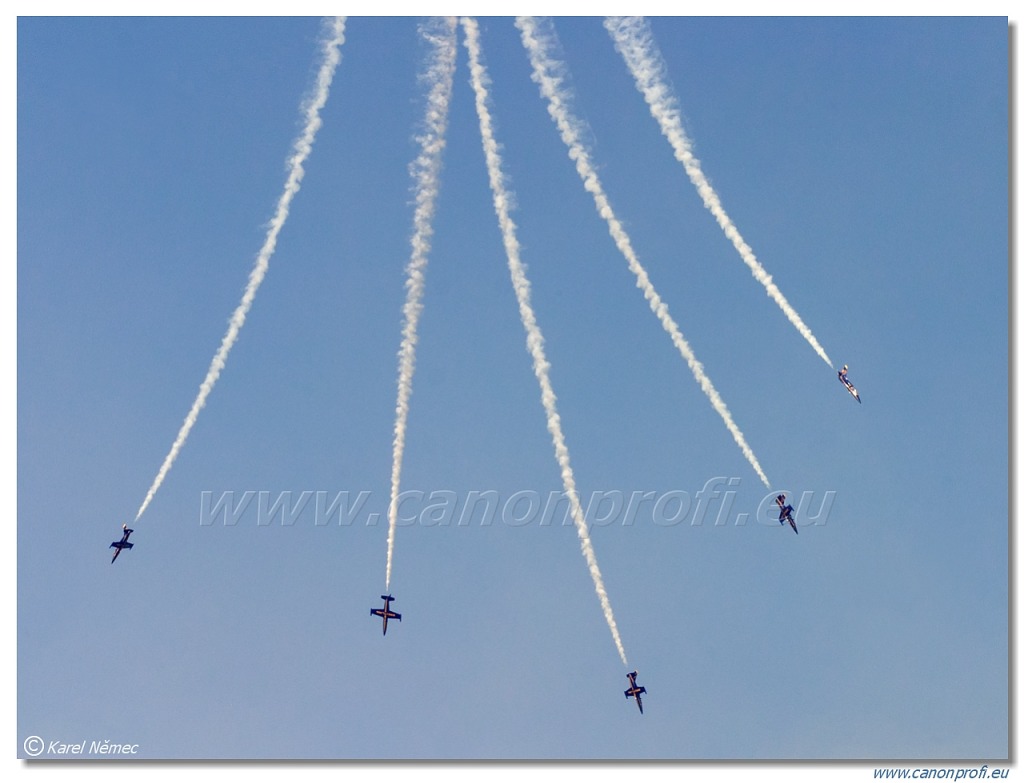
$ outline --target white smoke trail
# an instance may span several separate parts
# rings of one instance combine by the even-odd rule
[[[505,187],[500,153],[494,135],[489,107],[488,76],[481,60],[478,27],[474,19],[463,17],[461,21],[465,34],[465,44],[469,55],[471,78],[494,204],[502,234],[512,280],[523,324],[527,334],[527,345],[541,390],[542,402],[566,494],[582,550],[614,642],[624,664],[627,660],[589,535],[556,405],[556,398],[549,379],[549,366],[543,347],[543,338],[530,302],[530,284],[521,261],[515,225],[510,216],[510,197]]]
[[[430,85],[426,106],[425,131],[418,139],[422,150],[410,168],[414,180],[415,202],[411,258],[407,266],[406,298],[403,310],[404,326],[399,355],[398,393],[394,431],[387,551],[386,586],[390,584],[397,517],[397,505],[416,352],[418,323],[421,312],[425,273],[433,230],[432,223],[439,186],[442,152],[444,148],[457,46],[455,17],[450,17],[420,28],[420,34],[434,47],[423,79]]]
[[[245,321],[257,291],[264,278],[280,232],[287,218],[292,200],[299,189],[304,173],[303,165],[311,151],[315,136],[321,124],[320,112],[326,102],[333,76],[340,59],[340,47],[344,41],[345,17],[335,17],[329,25],[328,36],[323,43],[323,58],[312,97],[306,101],[304,108],[306,123],[304,130],[293,144],[293,152],[289,160],[289,173],[267,235],[251,272],[241,301],[231,317],[228,329],[201,385],[198,395],[136,516],[136,521],[141,517],[164,480],[196,421],[199,413],[225,365],[227,357]]]
[[[571,113],[568,96],[562,87],[564,65],[549,54],[554,44],[554,33],[540,34],[535,20],[529,17],[519,17],[516,22],[533,68],[532,78],[539,85],[542,95],[548,100],[548,110],[558,129],[587,191],[593,196],[598,213],[605,219],[610,233],[637,280],[637,285],[674,344],[687,363],[697,382],[723,420],[744,455],[766,486],[770,484],[757,459],[732,417],[725,403],[706,374],[649,278],[632,247],[629,236],[616,216],[604,191],[589,154],[580,137],[579,122]]]
[[[642,17],[607,17],[604,24],[635,80],[662,132],[672,146],[676,159],[681,163],[703,201],[752,273],[782,310],[789,320],[823,360],[832,367],[832,362],[809,328],[783,295],[743,238],[723,208],[719,198],[702,171],[699,160],[693,155],[690,141],[683,128],[677,101],[664,77],[665,64],[647,23]]]

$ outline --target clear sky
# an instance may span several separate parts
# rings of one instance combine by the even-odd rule
[[[824,363],[751,275],[677,161],[598,17],[554,21],[584,144],[637,255],[772,484],[761,483],[643,297],[549,117],[512,18],[484,18],[479,27],[493,123],[572,468],[628,665],[621,661],[560,493],[563,488],[495,214],[461,30],[426,280],[390,585],[401,620],[382,630],[368,610],[383,603],[399,345],[413,214],[409,164],[417,154],[426,86],[416,79],[428,51],[412,18],[350,18],[318,135],[247,322],[179,457],[139,521],[132,522],[187,414],[267,235],[319,66],[323,23],[315,18],[20,18],[17,28],[17,417],[18,757],[32,735],[51,743],[132,743],[144,759],[1002,759],[1009,753],[1008,40],[1006,18],[657,18],[650,21],[695,154],[729,217],[837,367]],[[774,521],[772,492],[785,491],[797,507],[798,535]],[[136,545],[111,566],[109,544],[127,521]],[[622,696],[632,669],[646,688],[643,716]],[[864,402],[858,405],[835,378],[845,362]]]

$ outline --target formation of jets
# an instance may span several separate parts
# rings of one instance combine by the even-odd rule
[[[401,621],[401,615],[390,608],[390,603],[396,599],[391,595],[382,595],[384,606],[378,609],[370,608],[370,615],[382,618],[382,634],[386,635],[389,618]],[[779,516],[780,524],[789,523],[795,533],[799,533],[793,516],[794,510],[792,505],[786,503],[786,494],[780,494],[774,499],[780,509]],[[624,691],[626,699],[635,698],[639,711],[643,713],[641,694],[646,693],[646,688],[636,684],[637,671],[626,674],[631,686]],[[122,528],[122,538],[109,545],[116,550],[110,563],[114,562],[124,549],[130,549],[134,546],[129,540],[129,536],[135,531],[124,524]],[[859,404],[861,400],[857,390],[848,378],[848,365],[844,365],[838,373],[838,378]]]
[[[124,548],[131,549],[134,545],[127,540],[134,531],[135,530],[128,528],[126,524],[122,525],[123,532],[122,537],[120,541],[115,541],[110,544],[110,548],[115,548],[115,552],[111,561],[112,564],[117,558]]]
[[[788,521],[794,532],[798,534],[798,530],[793,515],[793,507],[786,503],[786,498],[785,494],[779,494],[775,500],[780,509],[779,518],[780,525]]]
[[[631,698],[635,698],[638,707],[641,714],[643,713],[641,694],[646,693],[646,689],[642,686],[638,686],[636,682],[637,671],[633,671],[626,675],[630,683],[630,687],[624,692],[627,699]]]
[[[389,618],[396,619],[401,621],[401,614],[397,613],[390,609],[390,602],[396,599],[390,595],[382,595],[381,597],[385,603],[383,608],[379,609],[370,609],[371,616],[380,616],[383,620],[383,635],[386,635],[387,627]]]
[[[792,505],[787,504],[785,494],[779,494],[775,500],[780,509],[779,516],[779,522],[784,525],[787,521],[795,533],[799,533],[793,516],[794,512]],[[862,403],[858,391],[848,377],[848,365],[844,365],[838,373],[838,378],[858,403]]]

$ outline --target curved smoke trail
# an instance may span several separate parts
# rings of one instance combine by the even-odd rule
[[[533,68],[532,78],[539,85],[542,95],[548,100],[548,110],[558,129],[587,191],[592,194],[598,212],[608,224],[609,232],[637,280],[637,285],[674,344],[687,363],[697,382],[723,420],[743,454],[766,486],[770,484],[757,459],[732,417],[725,403],[706,374],[654,286],[633,250],[629,236],[615,214],[605,193],[587,150],[580,138],[579,123],[570,110],[568,97],[562,87],[564,65],[551,56],[554,32],[540,36],[535,19],[520,16],[516,22]]]
[[[426,105],[425,132],[418,138],[422,150],[410,167],[415,184],[414,234],[411,240],[412,254],[406,269],[406,299],[403,309],[404,326],[399,356],[398,393],[394,431],[387,551],[386,586],[390,584],[397,517],[397,505],[416,352],[418,323],[421,312],[425,273],[433,230],[432,223],[439,186],[442,152],[444,148],[457,46],[455,17],[450,17],[420,28],[420,34],[433,45],[433,51],[424,76],[430,87]]]
[[[306,122],[304,130],[293,144],[293,152],[289,160],[289,173],[266,237],[250,275],[241,301],[231,317],[228,329],[201,385],[198,395],[156,477],[135,517],[136,521],[141,517],[159,488],[184,444],[224,366],[228,355],[245,321],[257,291],[266,274],[270,259],[275,249],[278,235],[287,218],[292,200],[299,189],[304,173],[303,165],[310,153],[315,136],[322,123],[320,113],[327,99],[331,82],[340,58],[340,47],[344,41],[345,17],[335,17],[329,25],[329,37],[323,42],[323,61],[318,73],[315,91],[304,107]]]
[[[510,216],[510,197],[505,187],[501,158],[494,135],[489,108],[488,77],[481,60],[478,28],[475,20],[463,17],[461,21],[465,34],[465,44],[469,54],[471,78],[494,204],[502,234],[510,271],[522,321],[527,334],[527,346],[532,358],[534,371],[541,388],[542,401],[567,497],[582,550],[614,642],[624,664],[627,660],[589,535],[556,405],[556,398],[549,379],[549,366],[543,347],[543,338],[530,302],[530,284],[520,257],[515,225]]]
[[[722,206],[719,198],[702,171],[699,160],[692,154],[692,145],[683,128],[677,101],[663,76],[665,69],[664,61],[646,21],[641,17],[607,17],[604,24],[635,80],[662,132],[672,147],[676,158],[682,165],[703,201],[750,270],[755,279],[763,285],[767,293],[778,305],[793,325],[825,362],[832,368],[832,362],[809,328],[783,295],[742,237]]]

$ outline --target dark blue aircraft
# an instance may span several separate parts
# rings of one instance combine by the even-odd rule
[[[134,545],[128,541],[129,536],[135,531],[129,528],[124,523],[122,539],[111,543],[110,547],[116,550],[111,562],[112,563],[115,561],[123,549],[131,549]]]
[[[798,534],[798,530],[793,517],[793,507],[785,502],[787,497],[783,494],[776,496],[775,502],[780,506],[779,521],[781,525],[788,521],[794,532]]]
[[[626,675],[630,682],[630,688],[624,691],[626,698],[635,698],[641,715],[643,712],[642,700],[640,695],[647,692],[643,686],[638,686],[636,682],[637,672],[634,671]]]
[[[844,385],[854,398],[861,404],[861,400],[857,390],[847,376],[848,370],[848,365],[845,365],[838,373],[838,378]]]
[[[391,601],[396,600],[390,595],[382,595],[381,598],[386,602],[382,609],[370,609],[371,616],[380,616],[383,620],[383,633],[385,636],[389,618],[401,620],[401,614],[392,611],[389,607]]]

